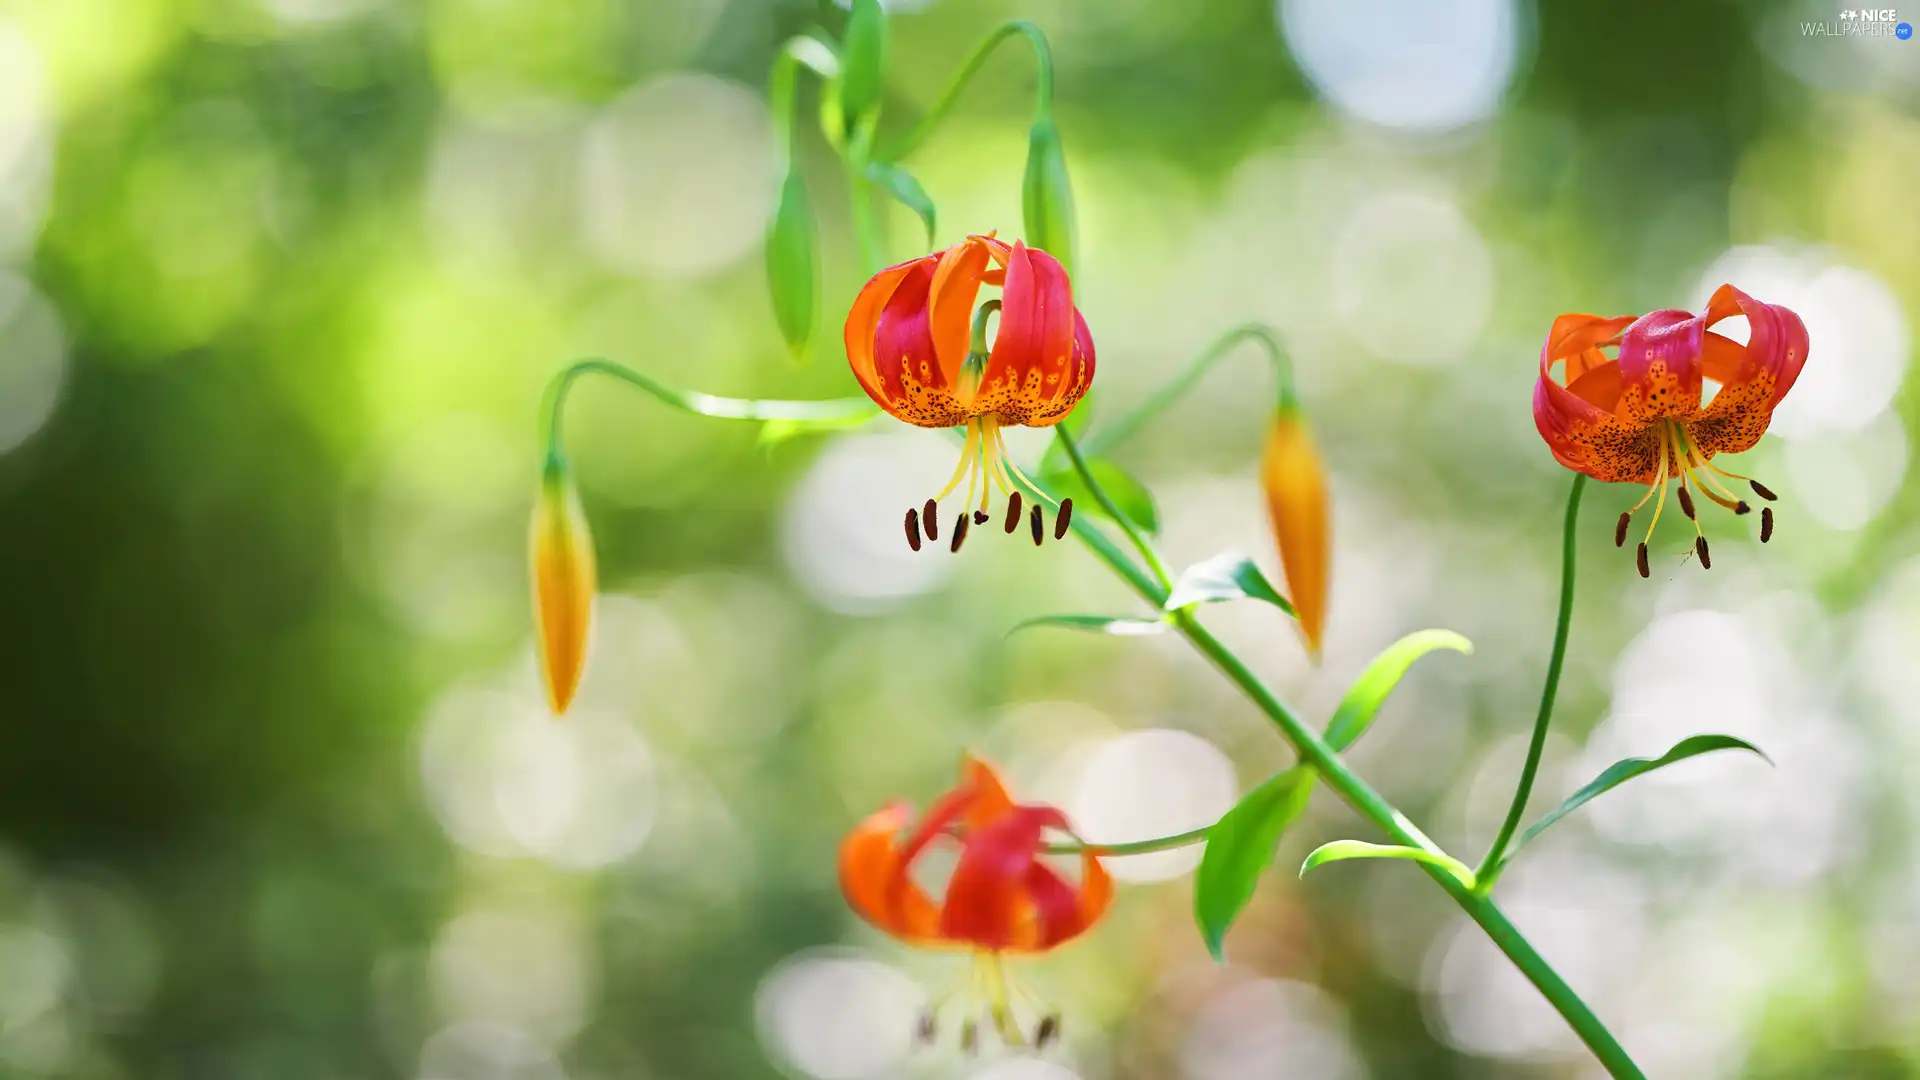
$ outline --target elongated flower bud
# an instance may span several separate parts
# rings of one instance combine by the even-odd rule
[[[790,166],[766,240],[766,265],[769,289],[780,331],[796,358],[803,358],[816,328],[818,306],[819,258],[816,225],[799,168]]]
[[[885,15],[879,0],[853,0],[842,43],[842,66],[838,87],[838,99],[845,123],[850,130],[856,128],[869,111],[878,104],[883,86],[886,33]]]
[[[1047,251],[1070,273],[1074,265],[1076,232],[1074,200],[1058,129],[1049,117],[1035,121],[1031,131],[1022,189],[1023,220],[1027,245]]]
[[[1262,482],[1291,600],[1311,653],[1317,658],[1321,649],[1330,577],[1331,548],[1328,495],[1323,462],[1298,406],[1284,397],[1274,417],[1263,458]]]
[[[554,714],[563,715],[573,699],[583,671],[595,589],[595,559],[590,533],[567,468],[557,455],[548,457],[530,527],[530,556],[537,635],[542,675]]]

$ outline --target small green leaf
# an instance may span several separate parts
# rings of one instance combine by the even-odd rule
[[[842,43],[842,61],[837,98],[846,123],[856,126],[879,101],[881,95],[886,44],[886,20],[879,0],[853,0]]]
[[[1406,846],[1373,844],[1356,840],[1340,840],[1323,845],[1311,853],[1301,867],[1301,876],[1326,863],[1355,859],[1403,859],[1417,861],[1443,870],[1469,889],[1474,886],[1475,876],[1471,870],[1457,860],[1443,854]]]
[[[1046,251],[1072,273],[1075,253],[1075,212],[1074,201],[1058,130],[1050,118],[1042,118],[1032,126],[1022,188],[1023,215],[1027,245]]]
[[[784,339],[796,357],[804,357],[813,334],[819,305],[819,260],[816,226],[800,171],[791,167],[781,187],[778,205],[766,240],[766,270],[777,323]]]
[[[1035,617],[1020,622],[1008,631],[1008,636],[1028,628],[1039,626],[1054,626],[1116,636],[1148,636],[1163,633],[1170,627],[1163,620],[1078,614],[1055,614]]]
[[[1695,756],[1720,750],[1744,750],[1759,756],[1771,765],[1771,759],[1755,746],[1739,738],[1722,734],[1702,734],[1683,739],[1658,759],[1626,758],[1611,765],[1592,781],[1573,794],[1558,807],[1526,830],[1500,865],[1505,866],[1520,848],[1564,816],[1602,794],[1633,778]]]
[[[1202,861],[1195,877],[1194,914],[1208,948],[1215,959],[1224,962],[1224,935],[1253,895],[1258,880],[1273,861],[1281,835],[1305,812],[1316,778],[1311,766],[1295,766],[1273,776],[1245,796],[1209,830]]]
[[[1120,511],[1136,526],[1150,534],[1158,532],[1157,508],[1149,491],[1118,465],[1101,458],[1087,461],[1088,470]],[[1090,513],[1104,517],[1110,516],[1070,466],[1064,470],[1044,472],[1038,480],[1039,486],[1055,499],[1073,498],[1075,513]]]
[[[928,248],[935,247],[937,213],[935,205],[915,177],[900,165],[886,162],[872,162],[867,167],[867,178],[882,187],[891,197],[916,214],[921,220],[926,231]]]
[[[1436,649],[1446,648],[1467,654],[1472,654],[1473,646],[1465,637],[1451,631],[1434,629],[1419,631],[1404,637],[1379,654],[1350,686],[1327,728],[1326,739],[1336,750],[1342,750],[1354,743],[1372,722],[1388,696],[1415,661]]]
[[[1226,552],[1187,568],[1180,573],[1163,608],[1170,612],[1196,604],[1248,599],[1263,600],[1293,615],[1293,606],[1274,589],[1251,559],[1239,552]]]

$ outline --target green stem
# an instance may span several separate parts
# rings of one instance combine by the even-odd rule
[[[1249,323],[1231,329],[1214,340],[1179,373],[1129,411],[1111,422],[1103,424],[1086,438],[1086,451],[1091,454],[1101,453],[1129,438],[1166,407],[1186,394],[1221,360],[1243,341],[1253,341],[1263,348],[1274,368],[1277,398],[1282,407],[1293,404],[1295,399],[1291,363],[1274,330],[1264,324]]]
[[[1585,474],[1576,474],[1569,491],[1563,528],[1561,585],[1555,637],[1526,760],[1507,815],[1476,876],[1480,895],[1488,894],[1504,868],[1503,861],[1509,844],[1526,809],[1538,771],[1551,721],[1569,635],[1575,587],[1576,529],[1579,506],[1586,479]]]
[[[776,55],[770,74],[768,96],[769,113],[774,118],[778,145],[784,170],[789,156],[797,117],[795,113],[795,94],[798,69],[803,65],[825,81],[837,78],[839,71],[839,59],[831,46],[810,35],[799,35],[787,40]]]
[[[963,91],[997,45],[1012,35],[1021,34],[1029,40],[1035,55],[1037,76],[1035,121],[1050,117],[1053,94],[1053,67],[1050,47],[1040,27],[1027,20],[1013,20],[996,28],[976,47],[941,97],[907,134],[878,159],[891,162],[905,158],[921,145],[946,117]]]
[[[1046,853],[1059,855],[1080,853],[1084,851],[1103,856],[1122,856],[1156,852],[1187,846],[1204,841],[1213,826],[1209,825],[1176,834],[1144,840],[1109,844],[1070,842],[1047,844],[1043,849]]]
[[[1154,547],[1118,507],[1095,479],[1065,425],[1056,425],[1056,436],[1067,453],[1077,473],[1107,515],[1115,521],[1145,561],[1159,585],[1163,601],[1173,579],[1168,568]]]
[[[868,276],[877,273],[886,265],[871,191],[865,178],[866,162],[864,154],[850,151],[844,163],[852,222],[862,263]]]
[[[618,363],[600,358],[587,358],[572,363],[549,380],[541,415],[540,439],[550,462],[562,458],[561,425],[565,402],[574,382],[586,374],[608,375],[643,390],[666,405],[694,414],[724,419],[812,421],[838,422],[879,412],[870,399],[864,397],[807,401],[731,398],[675,389]]]

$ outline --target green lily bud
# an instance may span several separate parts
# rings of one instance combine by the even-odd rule
[[[1074,201],[1058,130],[1050,116],[1044,116],[1032,126],[1022,190],[1023,212],[1026,242],[1051,254],[1071,273],[1073,269],[1076,235]]]
[[[767,236],[766,247],[767,276],[777,322],[783,336],[796,358],[804,358],[816,325],[819,297],[819,256],[816,225],[797,163],[791,165],[781,188],[780,199]]]
[[[838,99],[845,123],[850,127],[856,126],[878,104],[882,92],[886,34],[885,18],[879,0],[853,0],[842,44],[842,67],[838,87]]]

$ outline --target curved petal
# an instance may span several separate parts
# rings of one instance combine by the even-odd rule
[[[990,258],[988,247],[984,242],[969,240],[948,249],[939,256],[930,289],[930,333],[941,376],[940,386],[955,386],[969,351],[973,307]]]
[[[1053,808],[1019,806],[986,828],[967,833],[960,858],[952,873],[940,913],[938,932],[942,938],[970,943],[983,949],[1001,950],[1020,946],[1023,937],[1022,926],[1029,903],[1025,888],[1028,871],[1036,862],[1043,828],[1061,817]]]
[[[1064,268],[1048,253],[1016,242],[1008,252],[1001,319],[995,342],[975,395],[974,408],[978,414],[996,413],[1002,422],[1026,425],[1046,416],[1057,422],[1062,397],[1083,395],[1087,379],[1076,372],[1073,357],[1078,328],[1070,280]]]
[[[882,407],[898,419],[923,427],[949,427],[964,423],[973,414],[959,398],[940,361],[934,342],[930,296],[939,260],[933,257],[918,260],[902,277],[875,322],[872,366]]]
[[[902,280],[925,260],[913,260],[887,268],[872,277],[862,288],[851,307],[844,327],[843,336],[850,366],[856,379],[872,399],[884,409],[890,407],[875,370],[874,357],[875,333],[882,313]]]
[[[1628,418],[1645,422],[1664,417],[1688,417],[1699,411],[1702,388],[1702,356],[1706,317],[1669,309],[1649,313],[1636,320],[1622,335],[1619,353],[1622,386],[1620,411]]]
[[[1659,444],[1647,422],[1622,415],[1625,411],[1605,408],[1555,381],[1550,367],[1560,358],[1554,355],[1557,334],[1551,334],[1543,346],[1533,402],[1536,427],[1559,463],[1603,482],[1650,482],[1657,475]],[[1582,382],[1600,377],[1603,367],[1584,376]]]
[[[1003,817],[1014,808],[1014,804],[1004,784],[992,765],[969,753],[963,760],[960,786],[971,794],[964,812],[963,824],[970,831],[986,827]]]
[[[1113,894],[1112,879],[1097,858],[1089,853],[1083,853],[1083,867],[1080,885],[1075,889],[1050,867],[1036,860],[1029,870],[1025,884],[1026,892],[1035,915],[1032,943],[1025,948],[1037,952],[1047,951],[1076,937],[1098,921],[1109,905]]]
[[[1803,322],[1795,312],[1783,306],[1758,301],[1731,285],[1722,285],[1714,294],[1705,317],[1708,325],[1737,313],[1747,316],[1750,331],[1744,363],[1725,382],[1729,384],[1751,380],[1769,382],[1768,409],[1776,407],[1795,383],[1810,351],[1810,340]]]
[[[927,943],[935,938],[940,916],[930,897],[908,876],[908,863],[894,839],[912,818],[912,808],[904,802],[894,802],[861,822],[842,842],[838,857],[839,878],[844,895],[855,912],[878,929],[912,943]]]
[[[1617,337],[1635,321],[1636,316],[1606,317],[1589,314],[1571,313],[1558,316],[1550,329],[1545,348],[1546,355],[1552,360],[1560,360],[1583,353]],[[1576,372],[1569,375],[1569,383],[1579,376]]]

